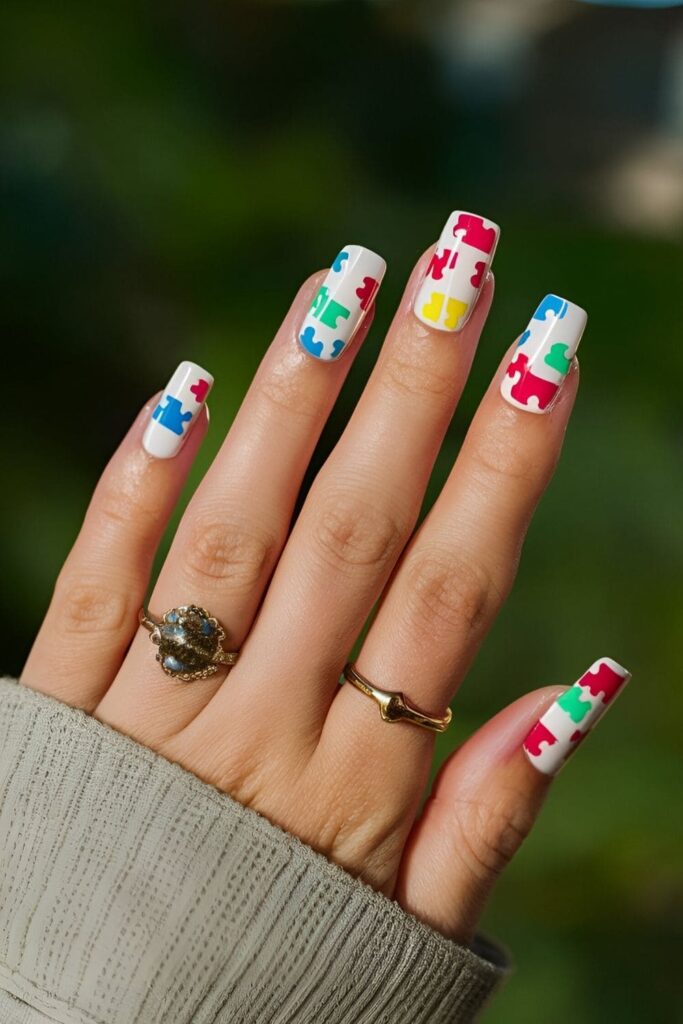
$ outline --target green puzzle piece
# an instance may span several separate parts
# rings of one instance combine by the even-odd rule
[[[329,295],[329,291],[327,287],[322,285],[315,296],[311,306],[311,312],[318,313],[324,307]]]
[[[336,330],[338,329],[337,321],[339,318],[348,319],[350,315],[350,310],[334,300],[329,298],[329,289],[323,284],[316,295],[310,308],[312,314],[324,324]]]
[[[575,723],[580,723],[591,708],[591,702],[580,699],[582,695],[579,687],[574,686],[563,694],[558,700],[558,705],[566,711]]]
[[[551,347],[544,360],[545,363],[560,373],[564,375],[568,373],[571,364],[571,360],[566,358],[565,353],[568,347],[566,344],[554,343]]]
[[[323,324],[336,330],[339,330],[337,322],[338,318],[348,319],[351,311],[333,299],[328,299],[323,308],[317,312],[317,316]]]

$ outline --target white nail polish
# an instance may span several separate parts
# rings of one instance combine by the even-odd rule
[[[524,740],[523,749],[531,763],[544,774],[555,775],[575,751],[584,737],[590,732],[632,676],[628,671],[611,658],[605,657],[595,662],[576,683],[562,694],[536,723]]]
[[[512,360],[501,383],[501,395],[513,406],[534,413],[544,413],[550,409],[569,371],[587,322],[587,314],[582,308],[556,295],[550,294],[544,297],[520,338]]]
[[[307,352],[316,358],[325,361],[335,360],[346,347],[362,323],[377,293],[386,269],[386,263],[380,256],[368,249],[357,245],[347,245],[339,252],[315,298],[311,307],[301,326],[298,337],[301,344]]]
[[[144,449],[151,455],[157,458],[171,458],[178,453],[185,441],[199,412],[205,403],[214,381],[212,375],[195,363],[184,360],[177,368],[153,411],[142,441]]]
[[[419,320],[429,327],[448,332],[459,332],[465,326],[473,310],[493,259],[500,234],[498,225],[477,215],[458,210],[451,213],[444,227],[416,299],[414,311]]]

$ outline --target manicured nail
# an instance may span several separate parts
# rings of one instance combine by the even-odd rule
[[[553,704],[532,728],[524,741],[523,748],[531,763],[544,774],[555,775],[606,711],[610,704],[632,676],[627,670],[611,659],[604,657],[595,662],[584,675]]]
[[[151,455],[157,458],[170,458],[176,455],[184,443],[198,414],[205,402],[214,380],[211,374],[193,362],[183,361],[176,369],[153,412],[143,438],[143,447]]]
[[[324,282],[317,293],[299,332],[299,341],[306,351],[320,360],[328,361],[336,359],[347,346],[362,323],[378,291],[386,269],[386,263],[379,255],[362,246],[348,245],[343,248],[336,257]]]
[[[550,409],[569,370],[586,325],[588,315],[582,308],[558,296],[550,294],[543,299],[520,338],[513,358],[501,383],[501,394],[513,406],[535,413],[543,413]]]
[[[447,220],[419,291],[414,308],[415,315],[427,326],[450,332],[461,331],[472,313],[494,255],[500,233],[498,225],[479,216],[462,211],[453,211]]]

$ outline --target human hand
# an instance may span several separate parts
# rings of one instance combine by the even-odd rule
[[[207,608],[227,629],[226,649],[241,651],[237,666],[186,684],[163,673],[137,616],[150,580],[154,555],[208,422],[204,403],[211,378],[193,364],[185,364],[182,383],[146,405],[102,476],[22,675],[22,683],[92,713],[269,818],[451,938],[469,942],[493,883],[534,822],[554,773],[629,676],[607,658],[573,688],[551,687],[527,694],[485,724],[445,763],[423,811],[418,813],[433,754],[434,732],[406,722],[384,722],[373,699],[349,684],[337,686],[344,665],[373,607],[382,600],[356,661],[358,671],[382,689],[399,691],[430,716],[443,716],[512,585],[522,543],[533,511],[554,470],[578,385],[575,351],[586,319],[581,310],[554,297],[544,300],[518,344],[509,349],[476,414],[451,475],[424,523],[414,532],[430,472],[466,380],[493,295],[493,279],[487,272],[498,232],[482,225],[474,249],[449,221],[439,246],[418,260],[373,372],[342,437],[318,475],[291,530],[295,502],[316,442],[371,320],[384,261],[357,246],[342,251],[329,274],[317,273],[303,285],[269,349],[227,437],[183,517],[149,600],[152,614],[188,604]]]

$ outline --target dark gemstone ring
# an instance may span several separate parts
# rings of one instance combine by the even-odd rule
[[[225,652],[221,645],[226,636],[226,632],[215,617],[211,616],[205,609],[195,605],[188,605],[171,609],[165,613],[160,621],[153,618],[141,607],[138,621],[151,633],[150,640],[159,647],[156,657],[166,675],[185,681],[208,678],[218,671],[221,665],[235,665],[240,652]]]

